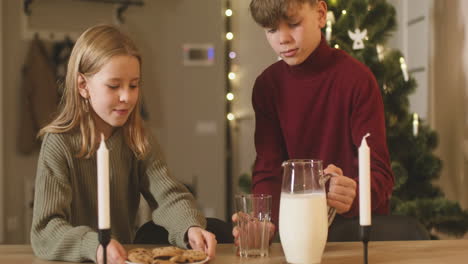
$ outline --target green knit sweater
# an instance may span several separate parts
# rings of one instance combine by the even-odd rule
[[[76,262],[89,261],[96,261],[96,251],[98,246],[97,223],[97,176],[96,155],[89,159],[75,157],[80,147],[80,134],[63,133],[61,134],[46,134],[43,140],[38,162],[31,237],[32,248],[38,257],[50,260],[60,260]],[[111,218],[112,237],[122,243],[133,243],[135,222],[141,193],[153,210],[152,217],[153,221],[167,229],[169,233],[169,242],[180,247],[186,247],[185,234],[190,226],[206,227],[206,220],[196,208],[193,197],[184,186],[169,175],[157,144],[152,144],[152,150],[145,160],[138,160],[125,142],[121,129],[117,129],[106,142],[109,151]]]

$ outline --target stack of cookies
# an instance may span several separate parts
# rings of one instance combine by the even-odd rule
[[[163,247],[151,249],[139,248],[131,249],[128,253],[128,260],[134,263],[147,264],[164,264],[187,263],[192,263],[199,262],[204,260],[208,257],[204,252],[200,251],[192,250],[186,250],[171,246],[167,247]]]

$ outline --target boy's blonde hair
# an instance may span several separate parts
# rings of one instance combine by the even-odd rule
[[[250,12],[255,22],[261,26],[265,28],[272,28],[276,27],[281,20],[288,20],[290,11],[305,3],[308,3],[313,6],[319,2],[319,0],[252,0],[250,4]]]
[[[66,76],[64,84],[64,91],[60,105],[60,111],[57,117],[49,124],[40,130],[38,136],[41,137],[46,133],[62,133],[72,131],[79,128],[81,135],[81,147],[77,157],[90,158],[94,153],[98,147],[99,139],[91,113],[93,112],[87,100],[80,95],[78,87],[78,75],[91,76],[95,74],[113,57],[119,55],[124,55],[133,56],[139,60],[141,70],[142,60],[140,54],[132,40],[115,27],[110,25],[99,25],[87,29],[78,39],[71,53],[68,64]],[[135,107],[123,127],[125,141],[136,155],[138,159],[144,158],[149,150],[149,142],[140,112],[141,106],[141,90]]]

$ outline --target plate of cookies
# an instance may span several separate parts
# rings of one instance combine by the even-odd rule
[[[185,250],[177,247],[171,246],[166,247],[161,247],[149,249],[147,248],[137,248],[131,249],[128,253],[128,259],[127,264],[201,264],[209,261],[209,257],[204,252],[195,250]]]

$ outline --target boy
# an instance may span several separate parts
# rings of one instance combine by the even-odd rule
[[[389,214],[389,203],[394,181],[390,167],[389,156],[386,144],[386,136],[383,104],[380,92],[375,79],[368,68],[341,50],[333,49],[328,46],[321,32],[326,23],[327,6],[324,1],[312,0],[251,0],[250,9],[253,19],[264,28],[267,39],[272,48],[282,59],[269,67],[257,78],[253,90],[252,101],[256,118],[255,144],[257,155],[253,173],[253,193],[271,194],[273,198],[272,216],[274,225],[278,223],[278,216],[282,177],[281,163],[286,160],[310,158],[321,159],[327,167],[324,172],[338,174],[331,178],[327,198],[327,204],[339,214],[349,217],[358,215],[358,148],[364,135],[368,133],[372,134],[367,140],[371,150],[371,181],[372,213]],[[329,210],[329,220],[332,220],[332,210]]]

